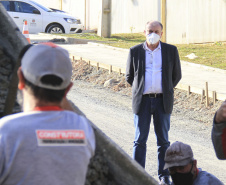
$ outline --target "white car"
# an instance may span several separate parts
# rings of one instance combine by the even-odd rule
[[[37,33],[41,32],[52,33],[81,33],[83,29],[83,25],[81,24],[80,19],[73,17],[70,15],[66,13],[52,10],[37,3],[38,2],[27,0],[1,0],[0,3],[4,6],[8,13],[13,19],[22,32],[23,28],[24,20],[27,20],[29,33]]]

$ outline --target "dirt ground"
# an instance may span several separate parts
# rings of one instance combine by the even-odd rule
[[[205,125],[211,125],[212,121],[213,115],[219,107],[223,101],[216,101],[216,105],[213,105],[213,101],[210,97],[210,105],[207,107],[205,104],[205,99],[201,102],[201,96],[197,94],[191,93],[189,96],[185,90],[175,89],[174,100],[174,109],[173,114],[176,113],[185,117],[189,117],[190,118],[201,122]],[[94,67],[89,67],[87,63],[83,61],[78,60],[73,63],[73,70],[74,68],[72,79],[75,80],[82,80],[93,83],[93,84],[104,85],[106,81],[110,80],[111,84],[105,87],[115,92],[119,92],[120,93],[131,97],[132,93],[131,86],[126,82],[124,74],[121,74],[113,72],[110,75],[108,70],[102,69],[98,70]]]
[[[130,156],[132,156],[132,145],[134,134],[132,109],[131,108],[131,87],[126,83],[124,74],[113,73],[109,74],[108,70],[99,69],[98,71],[95,67],[89,66],[85,61],[73,61],[73,74],[72,79],[74,82],[74,86],[69,94],[70,99],[85,113],[87,117]],[[225,173],[226,168],[225,161],[221,161],[216,158],[211,141],[211,135],[212,121],[215,111],[218,109],[222,102],[218,100],[214,106],[210,98],[210,106],[206,108],[205,101],[201,102],[201,96],[193,93],[188,95],[186,91],[175,89],[175,94],[174,109],[171,118],[170,139],[171,143],[175,141],[181,141],[191,145],[195,157],[198,161],[198,167],[213,174],[219,178],[222,182],[226,183],[226,178]],[[156,151],[157,149],[155,137],[152,124],[147,144],[148,148],[146,164],[146,171],[157,180],[157,162]]]

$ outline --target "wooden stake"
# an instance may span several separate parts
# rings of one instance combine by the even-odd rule
[[[206,105],[208,108],[209,104],[209,100],[208,87],[208,82],[206,82]]]
[[[203,102],[205,94],[205,90],[203,89],[202,88],[201,99],[201,104]]]
[[[188,86],[188,91],[187,95],[189,96],[191,92],[191,88],[192,87]]]
[[[82,61],[82,57],[80,57],[80,61]]]
[[[213,105],[217,104],[216,103],[216,91],[213,91]]]
[[[119,68],[119,73],[121,76],[121,68]]]
[[[112,65],[110,65],[109,68],[109,74],[111,74],[112,70]]]
[[[73,57],[73,63],[75,60],[74,55]]]
[[[97,70],[99,70],[99,62],[97,62]]]

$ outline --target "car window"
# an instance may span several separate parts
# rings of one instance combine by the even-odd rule
[[[0,1],[1,4],[2,2],[2,4],[8,12],[9,10],[10,12],[10,2],[8,1]]]
[[[28,13],[33,13],[34,10],[39,10],[37,9],[33,6],[27,3],[16,1],[14,1],[15,11],[15,12]]]

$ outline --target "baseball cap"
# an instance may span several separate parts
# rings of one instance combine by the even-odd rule
[[[42,44],[35,45],[29,48],[28,50],[23,57],[21,61],[21,69],[26,80],[39,87],[40,87],[53,90],[62,90],[66,88],[70,83],[72,74],[72,66],[68,51],[52,43],[40,43]],[[62,83],[61,84],[56,86],[57,85],[46,84],[41,81],[42,77],[46,75],[54,75],[62,79]]]
[[[170,146],[168,148],[166,151],[164,161],[165,159],[165,164],[164,169],[170,168],[171,167],[180,166],[184,166],[188,164],[193,160],[194,160],[193,156],[193,152],[190,146],[181,142],[177,141]]]

